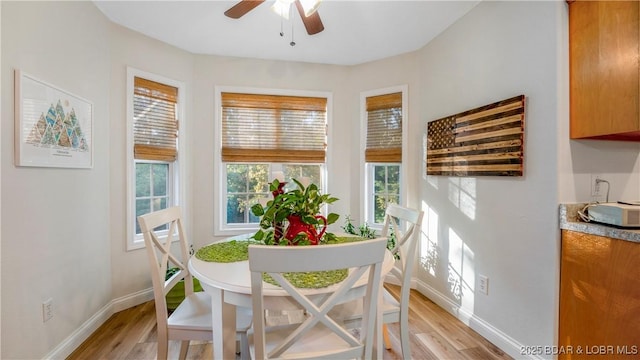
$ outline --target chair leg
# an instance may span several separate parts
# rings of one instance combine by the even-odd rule
[[[157,342],[157,360],[167,360],[168,356],[168,340],[166,336],[162,336],[159,332]]]
[[[250,352],[249,348],[248,337],[246,332],[240,334],[240,359],[243,360],[249,360],[250,358]]]
[[[383,324],[382,331],[383,338],[385,346],[386,349],[389,350],[392,348],[391,342],[389,337],[387,325],[385,324]]]
[[[402,354],[403,359],[410,359],[411,357],[410,344],[409,337],[408,324],[408,320],[406,316],[400,319],[400,335]]]
[[[182,360],[186,359],[186,357],[188,350],[190,341],[188,340],[182,340],[181,343],[180,350],[179,359]]]

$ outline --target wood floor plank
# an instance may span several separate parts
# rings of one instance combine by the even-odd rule
[[[411,358],[425,360],[454,359],[483,360],[487,359],[508,360],[512,359],[501,350],[420,293],[412,289],[410,301],[409,328],[411,352]],[[109,319],[69,356],[66,360],[105,359],[150,360],[155,359],[157,348],[157,333],[154,302],[150,301],[115,314]],[[399,324],[388,324],[389,333],[393,349],[383,351],[383,360],[402,359],[400,348],[399,331]],[[212,359],[213,348],[210,342],[194,342],[190,344],[187,359]],[[177,358],[180,344],[176,340],[169,343],[169,358]],[[390,292],[397,296],[400,290],[397,286],[387,285]]]
[[[157,350],[157,343],[140,342],[142,343],[137,343],[127,355],[124,359],[128,360],[156,359]]]
[[[410,308],[416,316],[423,322],[427,324],[437,332],[444,338],[457,350],[472,348],[478,345],[477,340],[464,331],[465,325],[443,309],[432,303],[429,299],[425,297],[417,301],[421,294],[412,294],[412,302]]]
[[[147,302],[125,310],[115,314],[104,324],[86,341],[67,358],[70,359],[86,359],[80,354],[89,353],[95,358],[107,358],[111,359],[122,358],[131,350],[139,338],[137,337],[133,338],[129,334],[136,334],[144,332],[149,327],[148,324],[155,325],[155,308],[153,302]]]
[[[495,359],[497,358],[493,354],[488,351],[483,347],[477,347],[473,348],[465,349],[459,352],[462,354],[464,359]]]

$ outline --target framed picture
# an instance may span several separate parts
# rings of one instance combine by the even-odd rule
[[[523,176],[524,150],[525,105],[526,101],[525,95],[519,95],[510,98],[440,119],[428,122],[427,133],[426,175],[435,175],[470,177],[485,176]]]
[[[17,166],[77,168],[93,168],[93,144],[92,137],[93,115],[93,104],[86,100],[33,77],[19,70],[15,70],[15,162]]]

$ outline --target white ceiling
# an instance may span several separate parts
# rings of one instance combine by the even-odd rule
[[[266,1],[239,19],[228,18],[222,13],[239,1],[93,1],[97,6],[111,21],[156,39],[193,53],[278,60],[298,61],[329,64],[354,65],[413,51],[422,47],[475,6],[479,1],[444,0],[398,1],[323,0],[318,10],[325,29],[316,35],[308,35],[297,12],[292,13],[289,21],[284,21],[284,37],[280,36],[281,18],[271,10],[272,1]],[[290,46],[292,26],[296,46]]]

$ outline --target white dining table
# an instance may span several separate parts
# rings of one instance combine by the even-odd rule
[[[227,360],[236,358],[236,307],[252,308],[250,271],[248,261],[224,262],[213,262],[200,260],[193,255],[189,261],[188,267],[193,276],[199,280],[203,290],[211,296],[213,335],[213,358]],[[268,283],[264,283],[265,307],[271,310],[291,310],[296,308],[294,301],[289,301],[287,292],[279,287]],[[319,301],[331,295],[338,286],[337,284],[322,288],[305,290],[306,294],[312,296],[316,295]],[[382,358],[381,326],[381,309],[379,309],[377,318],[376,331],[376,345],[374,349],[377,357]],[[382,279],[393,268],[395,261],[392,253],[386,250],[382,270]],[[354,285],[351,291],[354,296],[364,291],[367,280],[366,273]],[[228,238],[221,241],[240,240],[247,240],[252,234],[247,234]],[[378,303],[382,303],[380,298]]]

